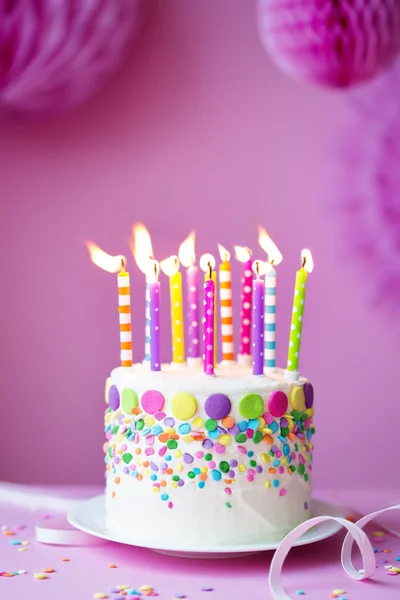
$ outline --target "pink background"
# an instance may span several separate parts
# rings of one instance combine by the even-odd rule
[[[197,253],[216,252],[216,243],[250,245],[257,255],[256,224],[265,224],[286,257],[279,267],[278,363],[285,364],[294,276],[302,246],[311,247],[317,264],[309,281],[301,369],[315,384],[317,416],[315,483],[317,487],[398,488],[399,477],[389,459],[396,452],[398,400],[394,389],[395,365],[400,358],[393,335],[368,305],[362,286],[342,255],[342,242],[327,199],[331,183],[333,160],[330,154],[345,102],[344,96],[298,84],[280,74],[267,57],[257,37],[254,3],[235,0],[159,3],[146,1],[153,6],[146,30],[126,66],[105,91],[75,113],[47,125],[0,125],[1,185],[0,255],[2,259],[2,292],[0,298],[2,437],[3,456],[0,465],[0,479],[29,482],[94,483],[102,482],[104,379],[118,362],[118,335],[115,278],[91,265],[82,239],[90,238],[111,253],[129,253],[126,241],[133,221],[144,221],[152,233],[157,258],[172,254],[193,227],[198,233]],[[135,359],[143,359],[144,281],[131,260]],[[167,284],[164,277],[164,356],[170,359]],[[234,263],[234,283],[237,297],[241,269]]]

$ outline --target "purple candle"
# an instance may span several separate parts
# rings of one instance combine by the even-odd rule
[[[259,261],[254,261],[253,268],[256,274],[256,279],[253,280],[253,296],[252,298],[253,304],[253,375],[263,375],[264,371],[264,283],[260,276]]]
[[[160,356],[161,352],[160,347],[160,284],[158,280],[158,264],[154,260],[154,274],[155,280],[149,280],[148,283],[150,302],[150,367],[151,371],[161,371],[161,360]]]
[[[198,295],[199,269],[194,265],[188,268],[186,272],[187,284],[187,302],[188,308],[187,312],[188,326],[188,357],[195,358],[200,358],[199,329],[199,318]]]
[[[204,333],[203,338],[204,342],[203,359],[204,373],[208,375],[214,375],[214,322],[215,300],[215,285],[212,279],[212,270],[210,266],[210,272],[209,279],[206,280],[204,286]]]

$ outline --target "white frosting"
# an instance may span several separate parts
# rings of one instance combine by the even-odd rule
[[[149,446],[146,430],[158,425],[165,430],[164,419],[156,415],[152,427],[145,427],[129,441],[123,430],[139,420],[146,419],[146,413],[126,415],[121,408],[106,413],[106,429],[113,458],[108,459],[107,472],[107,519],[109,528],[121,530],[133,529],[136,537],[146,543],[156,540],[160,543],[167,542],[172,538],[184,548],[185,544],[204,546],[280,540],[289,530],[310,517],[309,509],[311,489],[310,467],[312,446],[307,436],[278,439],[280,431],[263,434],[274,439],[272,444],[263,440],[257,443],[250,438],[240,444],[233,433],[222,454],[216,452],[215,444],[222,448],[218,438],[213,438],[214,447],[210,449],[202,448],[202,441],[190,439],[192,434],[181,434],[178,427],[184,423],[190,424],[199,417],[205,422],[210,418],[205,412],[205,402],[210,395],[218,393],[227,395],[231,402],[230,415],[236,424],[248,421],[240,412],[239,405],[243,397],[252,393],[260,395],[264,401],[264,413],[268,412],[268,398],[273,391],[280,390],[289,395],[292,386],[302,386],[305,380],[293,383],[285,380],[283,371],[279,370],[264,377],[254,377],[249,368],[232,363],[217,367],[214,377],[206,376],[197,368],[184,365],[164,365],[161,372],[151,372],[141,365],[135,365],[132,369],[118,368],[111,373],[111,385],[116,386],[121,398],[124,388],[135,390],[139,401],[147,390],[157,390],[164,396],[165,402],[162,410],[168,418],[174,417],[175,423],[173,429],[179,436],[177,449],[166,449],[163,457],[158,452],[166,445],[156,437]],[[174,416],[171,409],[171,401],[175,395],[183,392],[191,394],[197,400],[197,413],[183,422]],[[190,479],[189,473],[208,468],[203,488],[199,487],[201,473]],[[219,469],[220,462],[233,463],[228,474]],[[209,435],[206,429],[195,421],[192,429]],[[133,457],[127,465],[121,457],[128,453]],[[220,471],[220,481],[213,480],[212,471]],[[184,461],[184,454],[192,455],[193,461],[189,464]],[[185,482],[182,487],[171,478],[177,476]],[[271,447],[275,447],[281,455],[270,456]],[[300,475],[297,470],[301,456],[304,466]],[[308,428],[313,409],[306,411]],[[259,431],[269,427],[262,418]],[[289,472],[290,465],[297,467],[295,473]],[[116,424],[120,424],[119,432],[112,432]],[[149,456],[144,455],[150,448],[155,452]],[[212,460],[205,460],[206,453],[212,454]],[[140,473],[141,479],[132,475],[132,471]],[[269,469],[282,470],[271,474]],[[142,463],[147,461],[152,464],[146,467]],[[287,415],[293,411],[289,404]],[[169,497],[165,500],[160,499],[163,494]],[[173,472],[165,473],[165,466]],[[279,424],[280,418],[273,420]]]

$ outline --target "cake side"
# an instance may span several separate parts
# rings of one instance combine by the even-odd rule
[[[310,517],[313,420],[313,388],[308,381],[286,382],[281,370],[269,376],[253,377],[249,369],[237,366],[217,368],[217,377],[207,377],[196,368],[167,366],[159,373],[150,372],[139,364],[132,369],[115,369],[108,382],[107,400],[109,404],[105,416],[106,446],[106,498],[108,527],[123,530],[135,529],[135,536],[145,542],[152,539],[167,544],[170,539],[183,545],[206,546],[279,540],[296,525]]]

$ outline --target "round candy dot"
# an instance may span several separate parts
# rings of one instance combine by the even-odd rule
[[[213,431],[217,428],[217,424],[215,420],[213,419],[208,419],[205,423],[205,428],[209,431]]]
[[[291,405],[294,410],[301,411],[305,410],[305,395],[302,387],[298,386],[294,386],[290,391],[289,400]],[[281,425],[282,427],[282,422]]]
[[[230,469],[229,463],[225,461],[221,461],[219,464],[219,468],[223,473],[227,473]]]
[[[142,419],[138,419],[140,420],[136,421],[136,428],[139,432],[140,431],[144,428],[144,420]]]
[[[204,424],[203,419],[202,420],[199,416],[192,421],[192,426],[195,428],[201,428],[203,425]]]
[[[240,413],[243,417],[251,419],[255,419],[261,416],[263,412],[264,406],[263,400],[261,396],[257,394],[248,394],[241,399],[239,405],[239,409]],[[240,423],[239,426],[240,429]]]
[[[305,400],[305,404],[306,408],[310,408],[313,406],[314,400],[314,392],[312,384],[308,382],[305,382],[303,390],[304,390]]]
[[[158,412],[163,408],[165,401],[163,395],[159,391],[155,390],[147,390],[143,395],[141,399],[141,403],[144,411],[150,414],[154,414]]]
[[[183,421],[187,420],[193,417],[196,412],[197,408],[197,401],[190,393],[182,392],[177,394],[172,398],[171,403],[171,409],[175,417]]]
[[[122,392],[122,407],[125,413],[130,414],[133,408],[138,406],[138,398],[136,392],[135,392],[129,388],[125,388]]]
[[[288,406],[288,401],[287,397],[285,393],[281,391],[274,391],[270,396],[268,402],[269,409],[271,414],[276,417],[281,417],[286,413]]]
[[[213,471],[212,469],[211,475],[214,480],[217,481],[221,480],[222,475],[220,471],[214,469]]]
[[[118,409],[120,404],[120,398],[118,390],[116,386],[112,385],[109,390],[109,405],[114,411]]]
[[[238,433],[240,434],[236,435],[235,439],[238,443],[242,443],[246,442],[247,438],[247,437],[245,433]]]
[[[254,434],[252,439],[254,443],[260,443],[262,440],[264,435],[262,431],[258,430],[254,432]]]
[[[231,440],[231,436],[228,434],[222,434],[219,439],[219,443],[225,446],[229,444],[230,444]]]
[[[188,453],[184,453],[183,456],[183,461],[187,464],[189,464],[193,462],[194,461],[194,457],[190,454]]]
[[[171,439],[167,441],[167,444],[166,444],[169,449],[176,449],[178,445],[177,441],[173,439]]]
[[[205,411],[209,417],[215,420],[221,420],[226,417],[230,413],[231,407],[231,402],[229,398],[225,395],[221,393],[216,393],[208,397],[205,403]]]
[[[187,434],[191,431],[191,427],[190,424],[186,423],[184,423],[179,426],[179,432],[182,434]]]
[[[223,454],[225,451],[225,446],[221,444],[217,443],[214,447],[215,452],[218,454]]]

